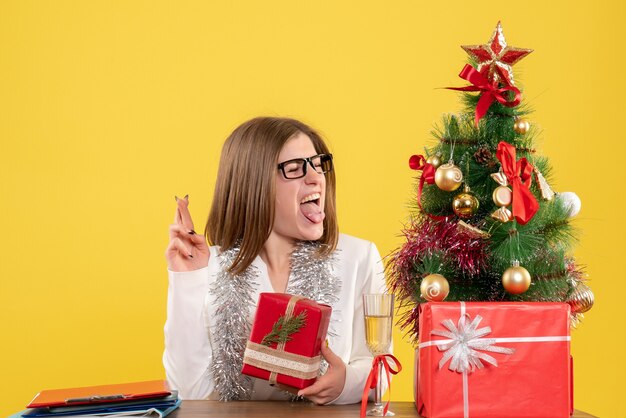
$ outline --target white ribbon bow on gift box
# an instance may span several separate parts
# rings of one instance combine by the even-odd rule
[[[452,359],[449,366],[449,369],[460,373],[473,372],[476,368],[480,369],[485,368],[481,360],[483,360],[497,367],[497,360],[493,357],[483,351],[499,353],[510,355],[516,351],[511,348],[499,347],[495,345],[496,341],[495,339],[482,338],[492,332],[489,326],[481,328],[477,328],[483,318],[478,314],[470,323],[468,314],[464,314],[458,319],[458,328],[451,319],[446,319],[441,324],[450,331],[432,329],[431,334],[449,338],[451,340],[443,344],[438,340],[438,349],[445,352],[439,363],[439,370],[443,367],[448,360]]]

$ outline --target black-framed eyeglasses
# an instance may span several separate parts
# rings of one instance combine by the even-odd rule
[[[311,166],[317,173],[322,174],[332,171],[333,167],[332,154],[321,154],[306,158],[298,158],[279,163],[278,167],[282,172],[285,179],[295,179],[304,177],[307,172],[307,166]]]

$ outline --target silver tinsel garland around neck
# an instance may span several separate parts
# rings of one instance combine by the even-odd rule
[[[211,370],[217,392],[221,401],[240,400],[248,400],[252,397],[253,379],[241,373],[245,345],[251,330],[250,317],[256,302],[253,298],[260,274],[258,269],[252,265],[239,275],[230,274],[227,270],[239,252],[239,246],[220,253],[220,269],[214,282],[209,291],[218,304],[213,314],[215,318],[214,329],[210,330],[210,339],[215,342]],[[291,269],[286,293],[302,296],[335,307],[342,283],[333,272],[333,265],[336,261],[334,253],[325,258],[318,255],[321,244],[314,242],[300,242],[291,255]],[[333,311],[329,331],[331,335],[332,322],[338,317],[338,312]],[[325,373],[328,366],[323,360],[319,374]],[[214,307],[205,306],[206,311]]]
[[[214,314],[215,318],[215,329],[213,334],[214,348],[211,370],[216,390],[221,401],[250,399],[253,385],[252,378],[241,374],[241,370],[246,341],[251,329],[249,319],[251,308],[255,302],[252,297],[254,289],[257,285],[256,279],[259,274],[257,268],[252,265],[239,275],[230,274],[227,270],[232,264],[239,251],[239,246],[220,253],[219,257],[220,269],[213,284],[209,290],[217,304]],[[205,305],[205,318],[208,318],[213,307]]]

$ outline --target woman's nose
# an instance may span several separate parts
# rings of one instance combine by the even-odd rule
[[[308,165],[305,177],[305,181],[308,183],[316,182],[320,182],[321,177],[325,175],[322,173],[318,173],[315,168],[312,162],[307,162]]]

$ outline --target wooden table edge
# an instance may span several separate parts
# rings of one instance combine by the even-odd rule
[[[200,418],[252,416],[257,417],[275,417],[280,415],[291,416],[304,416],[329,418],[338,417],[358,417],[360,409],[360,404],[319,406],[306,402],[266,401],[245,401],[223,402],[207,400],[184,400],[179,409],[173,412],[169,417],[174,418]],[[396,413],[396,418],[409,417],[419,417],[413,402],[390,402],[390,409]],[[582,411],[575,410],[571,418],[592,418],[595,416]]]

